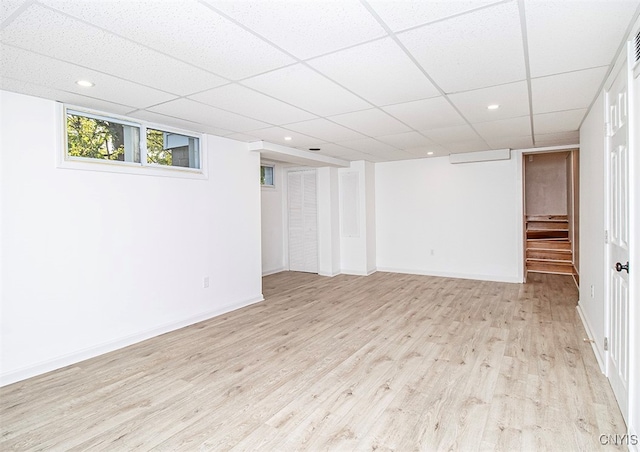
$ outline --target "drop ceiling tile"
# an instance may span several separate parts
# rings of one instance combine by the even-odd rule
[[[436,143],[443,144],[454,142],[477,140],[480,138],[473,128],[468,125],[460,125],[462,126],[457,126],[434,129],[421,132]]]
[[[474,127],[481,137],[486,140],[500,138],[525,136],[531,134],[531,122],[529,116],[521,116],[523,117],[512,118],[475,124]]]
[[[365,136],[353,130],[327,120],[323,118],[317,119],[290,124],[285,125],[284,127],[291,130],[321,139],[322,141],[333,142],[364,138]]]
[[[321,148],[321,153],[329,156],[343,159],[352,161],[355,160],[364,160],[370,157],[370,154],[369,154],[332,143],[326,143],[317,146]]]
[[[553,146],[558,145],[579,144],[579,131],[574,131],[570,132],[564,132],[544,134],[537,133],[535,136],[536,146]]]
[[[193,95],[188,97],[212,106],[236,113],[241,114],[266,122],[270,124],[279,125],[316,118],[316,116],[312,114],[261,93],[255,91],[249,88],[234,83]]]
[[[390,38],[385,38],[308,61],[311,66],[355,93],[363,97],[376,106],[392,104],[438,96],[439,92],[399,46]]]
[[[145,110],[138,110],[133,112],[129,112],[128,116],[142,120],[147,121],[160,127],[165,126],[173,127],[187,131],[202,133],[206,133],[218,136],[225,136],[233,133],[231,131],[210,126],[205,124],[186,120],[166,115]]]
[[[217,76],[137,44],[38,5],[33,5],[24,12],[3,31],[2,38],[3,42],[47,56],[86,67],[131,81],[137,80],[147,86],[179,95],[184,95],[224,84],[225,80]],[[97,46],[86,43],[100,43],[99,51],[95,51]],[[175,77],[176,72],[181,77]]]
[[[311,69],[301,64],[297,64],[245,80],[242,84],[279,99],[290,104],[320,116],[327,116],[365,109],[371,107],[368,103]]]
[[[435,145],[432,141],[419,133],[414,131],[377,137],[377,139],[398,149],[404,150],[412,148],[416,148],[424,146]]]
[[[586,109],[567,110],[566,111],[540,114],[534,115],[534,134],[542,134],[577,131],[580,124],[586,113]]]
[[[496,2],[495,0],[490,1],[484,0],[463,1],[439,0],[401,1],[392,2],[387,0],[369,0],[368,2],[371,6],[382,19],[393,31],[397,31],[443,19],[448,17],[466,12]]]
[[[285,129],[281,127],[270,127],[262,129],[247,131],[247,135],[258,137],[258,140],[267,141],[272,143],[279,144],[290,147],[303,149],[321,144],[317,138],[309,136],[293,131]],[[290,140],[284,140],[287,136],[293,138]]]
[[[529,114],[529,97],[527,83],[524,81],[475,90],[459,93],[449,95],[448,97],[470,123],[474,123],[497,120],[512,117],[523,116]],[[488,110],[487,107],[494,104],[501,106],[495,110]]]
[[[249,143],[259,141],[261,141],[259,137],[243,133],[231,133],[233,134],[225,135],[226,139],[227,138]]]
[[[411,155],[415,158],[429,158],[448,155],[449,151],[445,147],[438,145],[434,145],[430,146],[426,146],[414,148],[407,149],[406,152]]]
[[[331,120],[371,137],[375,137],[410,131],[408,127],[393,117],[378,109],[369,109],[330,117]]]
[[[200,103],[187,99],[182,98],[146,109],[150,111],[175,117],[221,129],[225,129],[234,132],[244,132],[270,126],[269,124],[222,110]]]
[[[599,88],[608,70],[608,66],[531,79],[531,82],[534,114],[583,108],[588,108],[598,93]]]
[[[227,78],[237,80],[280,67],[295,62],[292,58],[241,27],[216,13],[210,8],[196,1],[189,0],[141,1],[116,1],[96,2],[60,0],[44,0],[43,3],[66,13],[136,42]]]
[[[302,59],[313,57],[360,43],[386,35],[382,27],[357,0],[324,0],[320,2],[306,1],[302,2],[290,1],[251,2],[206,0],[209,4],[251,29],[283,49]]]
[[[621,1],[617,0],[597,1],[530,1],[525,3],[531,77],[536,77],[587,68],[609,65],[624,36],[627,27],[638,5],[637,1]]]
[[[533,141],[530,135],[526,136],[518,137],[509,137],[490,139],[486,140],[492,149],[527,149],[533,147]]]
[[[497,5],[398,34],[397,36],[441,88],[448,93],[464,91],[523,80],[526,76],[519,14],[517,2],[510,2]]]
[[[339,145],[355,150],[362,152],[374,154],[386,153],[399,150],[389,145],[372,138],[363,138],[365,139],[351,140],[338,143]]]
[[[130,105],[124,105],[85,96],[71,92],[63,91],[48,87],[29,83],[4,76],[0,78],[0,89],[4,90],[53,100],[75,106],[95,110],[107,112],[113,114],[124,115],[133,109],[134,107]]]
[[[383,107],[383,110],[397,118],[414,129],[422,131],[465,124],[464,120],[443,96],[438,98],[427,99],[399,104]]]
[[[469,141],[453,142],[442,146],[451,153],[472,152],[489,150],[489,145],[482,140],[471,140]]]
[[[57,90],[70,92],[104,101],[140,108],[174,99],[176,96],[98,72],[10,46],[2,45],[0,53],[0,76],[11,78]],[[75,82],[81,79],[89,80],[96,85],[88,89],[78,86]]]
[[[21,6],[26,3],[26,0],[3,0],[0,4],[0,24],[6,20]]]

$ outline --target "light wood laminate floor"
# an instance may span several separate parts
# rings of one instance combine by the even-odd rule
[[[364,277],[342,275],[332,278],[300,273],[285,272],[264,278],[264,302],[53,372],[0,389],[1,450],[31,450],[293,450],[598,450],[600,434],[623,434],[626,430],[606,378],[600,372],[576,312],[577,291],[570,276],[533,274],[525,285],[382,273]]]

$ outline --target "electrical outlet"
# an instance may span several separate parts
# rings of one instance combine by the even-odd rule
[[[430,255],[433,256],[434,256],[434,249],[430,249]]]
[[[590,287],[590,292],[591,298],[594,298],[595,296],[595,289],[593,283]]]
[[[203,278],[203,288],[208,288],[209,286],[210,280],[208,276],[207,276]]]

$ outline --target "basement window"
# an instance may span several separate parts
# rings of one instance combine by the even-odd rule
[[[201,136],[182,131],[171,130],[167,127],[154,125],[121,117],[110,116],[78,109],[64,108],[65,137],[63,158],[59,163],[59,167],[91,170],[197,178],[204,176],[201,148]]]
[[[263,187],[275,187],[274,180],[274,166],[270,165],[261,165],[260,172],[260,182]]]

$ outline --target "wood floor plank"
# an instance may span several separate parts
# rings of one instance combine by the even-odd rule
[[[601,374],[576,312],[577,291],[570,276],[530,274],[526,285],[384,273],[364,277],[345,275],[328,278],[304,273],[284,272],[263,278],[265,301],[32,379],[0,388],[0,449],[8,450],[430,450],[598,450],[600,434],[623,434],[625,427],[606,378]]]

